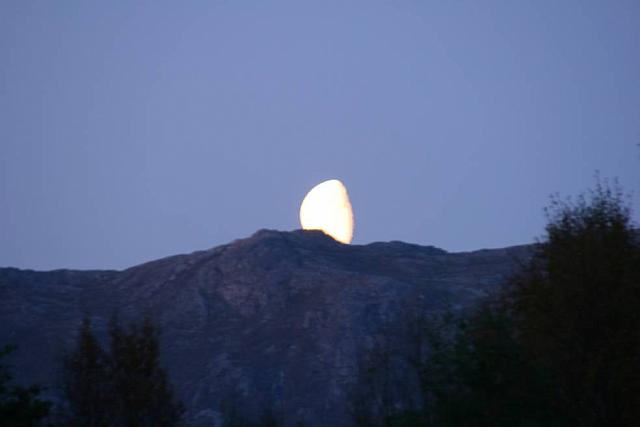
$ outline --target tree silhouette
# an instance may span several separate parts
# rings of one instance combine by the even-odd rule
[[[68,401],[75,425],[95,427],[108,426],[111,419],[111,403],[113,399],[111,381],[109,369],[110,361],[108,356],[100,346],[93,333],[89,319],[85,318],[80,328],[75,352],[68,357],[65,362],[65,382],[63,386]]]
[[[40,425],[49,413],[51,404],[39,398],[40,390],[37,386],[31,386],[27,388],[22,387],[11,384],[11,377],[4,366],[0,365],[0,425],[4,426],[21,427],[35,427]],[[5,346],[0,352],[0,360],[4,358],[12,352],[16,348],[9,346]]]
[[[522,343],[536,363],[555,379],[557,403],[569,414],[572,426],[633,425],[640,419],[640,283],[640,242],[631,222],[629,209],[619,188],[598,182],[596,189],[572,202],[555,199],[548,211],[549,222],[546,228],[546,239],[539,247],[528,269],[513,281],[508,300]]]
[[[158,358],[159,352],[157,331],[149,319],[145,319],[141,325],[135,325],[126,330],[119,325],[116,320],[112,320],[109,331],[110,339],[110,351],[106,352],[101,348],[92,331],[89,320],[85,320],[81,326],[76,349],[66,361],[65,392],[71,410],[71,424],[78,426],[100,427],[105,426],[121,427],[172,426],[177,424],[183,412],[182,404],[175,401],[164,370],[159,365]]]
[[[421,383],[423,403],[419,410],[398,412],[386,419],[370,419],[362,425],[413,426],[583,426],[587,427],[636,425],[640,417],[640,254],[640,235],[631,222],[630,211],[619,188],[598,181],[594,190],[574,201],[555,198],[547,210],[548,218],[545,237],[535,248],[531,260],[524,265],[522,270],[507,281],[500,292],[478,305],[473,312],[428,319],[414,343],[416,348],[428,348],[427,356],[415,358],[413,364]],[[374,405],[379,396],[370,399],[369,405]]]

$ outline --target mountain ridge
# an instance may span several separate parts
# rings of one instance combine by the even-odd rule
[[[382,246],[394,246],[421,249],[432,249],[449,254],[470,254],[488,251],[509,250],[513,249],[530,247],[536,245],[531,243],[516,244],[502,247],[486,247],[472,250],[456,251],[451,251],[432,245],[422,245],[418,243],[407,242],[400,240],[378,241],[362,244],[357,244],[353,243],[346,245],[336,241],[321,230],[305,230],[299,229],[288,231],[283,231],[274,229],[264,228],[258,230],[248,237],[235,239],[228,242],[205,249],[194,250],[194,251],[162,256],[158,258],[140,262],[136,264],[122,268],[75,268],[65,267],[46,269],[15,267],[10,265],[0,266],[0,270],[15,270],[27,272],[49,273],[65,271],[82,272],[122,272],[138,266],[170,258],[185,256],[208,251],[261,235],[271,233],[319,233],[341,245],[352,247],[358,247],[363,248]],[[640,237],[640,229],[637,229],[638,235]]]
[[[72,347],[82,316],[90,315],[99,336],[105,339],[108,320],[115,312],[127,322],[148,314],[161,328],[162,363],[167,367],[179,397],[187,404],[187,420],[195,425],[210,426],[219,422],[225,399],[233,396],[249,416],[257,417],[265,407],[277,408],[286,426],[302,421],[311,426],[329,425],[350,426],[345,403],[349,386],[357,372],[357,357],[370,346],[374,337],[387,325],[414,309],[433,311],[452,303],[456,307],[465,307],[500,284],[531,253],[532,245],[457,253],[450,253],[438,248],[401,242],[376,242],[365,245],[344,245],[319,231],[294,231],[260,230],[249,237],[204,250],[165,257],[120,270],[54,270],[47,272],[0,268],[0,296],[5,303],[0,310],[0,340],[19,345],[14,358],[16,378],[24,383],[37,382],[50,387],[51,396],[58,399],[59,366],[54,362],[58,355]]]

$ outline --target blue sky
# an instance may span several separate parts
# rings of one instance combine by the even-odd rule
[[[354,244],[397,239],[457,251],[526,243],[541,235],[545,221],[543,211],[550,194],[576,195],[592,186],[596,169],[604,177],[616,178],[631,196],[637,221],[640,199],[640,3],[636,1],[445,2],[379,1],[42,2],[6,1],[0,2],[0,266],[31,268],[122,268],[163,256],[212,247],[248,235],[261,228],[297,229],[299,204],[307,191],[323,179],[338,178],[347,185],[355,212]]]

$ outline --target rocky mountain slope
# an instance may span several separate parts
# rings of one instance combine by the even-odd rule
[[[56,396],[62,355],[73,346],[77,329],[84,315],[90,316],[98,333],[104,335],[109,318],[115,313],[124,320],[149,315],[160,325],[163,364],[167,367],[179,398],[186,404],[188,421],[194,425],[215,425],[220,416],[220,408],[233,400],[247,416],[260,414],[264,407],[275,408],[285,425],[292,426],[303,421],[307,426],[350,425],[345,406],[347,389],[354,380],[357,356],[371,344],[371,336],[412,307],[423,310],[438,310],[446,304],[465,306],[500,283],[532,251],[530,246],[452,254],[444,250],[398,242],[344,245],[317,231],[285,232],[262,230],[247,238],[208,250],[165,258],[120,271],[63,271],[39,272],[9,268],[0,269],[0,344],[9,343],[19,346],[12,360],[17,379],[26,383],[37,382],[49,387],[49,395]]]

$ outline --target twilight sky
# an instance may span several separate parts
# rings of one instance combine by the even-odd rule
[[[159,257],[212,247],[266,228],[298,229],[298,207],[307,190],[324,179],[340,178],[349,190],[356,220],[354,243],[396,240],[435,245],[453,252],[526,243],[541,235],[545,221],[543,210],[551,193],[574,195],[592,186],[596,169],[604,177],[616,177],[632,197],[636,221],[640,214],[640,1],[625,1],[306,1],[108,2],[0,1],[0,265],[27,268],[122,268]]]

